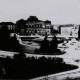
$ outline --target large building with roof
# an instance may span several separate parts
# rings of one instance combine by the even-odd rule
[[[24,21],[25,25],[24,23],[25,26],[22,25],[21,28],[20,27],[19,25],[18,28],[20,28],[19,30],[20,30],[19,33],[21,34],[25,34],[29,35],[33,34],[33,35],[37,34],[41,35],[45,35],[45,33],[50,34],[51,34],[51,21],[48,20],[44,21],[40,20],[35,16],[31,16],[26,20]]]

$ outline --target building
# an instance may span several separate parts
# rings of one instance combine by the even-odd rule
[[[60,25],[59,27],[59,31],[61,35],[66,36],[72,36],[77,37],[78,35],[78,25],[70,24],[66,24],[68,25]]]
[[[16,25],[14,23],[10,22],[1,22],[0,25],[0,30],[3,26],[9,28],[7,29],[13,32],[17,32],[15,31],[16,29]]]
[[[79,25],[77,25],[75,24],[73,29],[72,30],[72,36],[78,37],[78,35]]]
[[[59,24],[56,24],[52,25],[54,30],[60,31],[59,30]]]
[[[19,34],[24,34],[29,35],[33,34],[33,35],[37,34],[41,35],[45,35],[46,32],[48,35],[51,34],[51,21],[46,20],[46,21],[39,20],[36,16],[31,16],[26,20],[19,21],[21,22],[19,23],[23,22],[25,24],[21,25],[23,24],[19,25],[17,25],[17,30],[19,27]]]

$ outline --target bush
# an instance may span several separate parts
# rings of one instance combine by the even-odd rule
[[[5,58],[7,59],[0,58],[0,64],[4,65],[6,72],[5,78],[8,79],[29,79],[41,76],[52,74],[64,71],[75,69],[77,68],[77,66],[65,64],[65,63],[62,58],[54,57],[56,58],[47,57],[49,58],[43,57],[36,58],[34,57],[28,57],[25,59],[20,58],[22,59],[15,59]]]

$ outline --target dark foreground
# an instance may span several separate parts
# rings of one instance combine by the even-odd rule
[[[21,60],[20,56],[16,56],[15,59],[5,58],[0,58],[0,61],[1,67],[0,71],[1,75],[0,78],[7,79],[29,79],[37,77],[46,75],[51,74],[52,74],[65,71],[70,70],[72,70],[78,68],[77,66],[65,64],[65,63],[62,58],[57,58],[59,57],[54,58],[50,58],[49,56],[49,58],[41,57],[37,59],[37,58],[32,57],[28,57],[23,59],[23,57]],[[1,71],[2,67],[4,70],[2,70]],[[4,72],[4,71],[5,71],[5,75]]]

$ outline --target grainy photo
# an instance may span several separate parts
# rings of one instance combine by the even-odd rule
[[[24,80],[22,79],[29,80],[80,80],[80,0],[0,0],[0,79],[3,80],[15,79],[15,80],[19,79]]]

